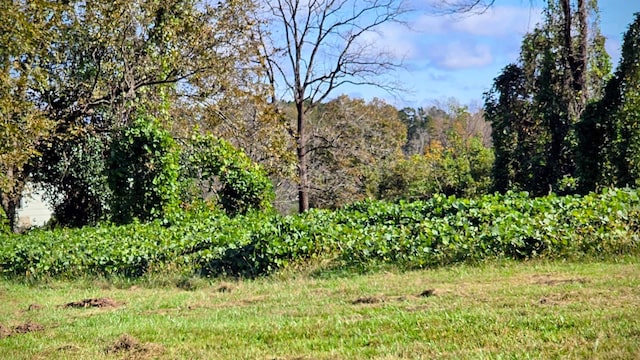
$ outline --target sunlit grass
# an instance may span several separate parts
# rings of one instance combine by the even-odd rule
[[[526,262],[500,262],[477,266],[458,266],[444,269],[412,272],[384,271],[368,275],[316,276],[313,271],[295,272],[252,281],[148,278],[136,282],[85,279],[71,282],[53,281],[31,285],[5,281],[0,282],[0,324],[10,331],[26,323],[42,324],[44,330],[22,334],[14,333],[0,340],[1,358],[20,359],[100,359],[104,358],[221,359],[349,359],[510,358],[640,358],[640,266],[635,258],[619,262],[566,263]],[[86,298],[112,298],[121,305],[114,308],[65,308],[64,304]],[[117,346],[124,335],[137,342],[130,347]]]

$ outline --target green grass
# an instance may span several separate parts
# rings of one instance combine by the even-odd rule
[[[541,359],[566,358],[615,359],[640,357],[640,265],[637,258],[626,258],[616,262],[494,262],[479,266],[462,265],[443,269],[409,272],[388,270],[366,275],[325,275],[320,278],[310,271],[282,274],[250,281],[152,278],[148,277],[131,282],[124,280],[54,280],[32,284],[0,280],[0,323],[8,330],[29,322],[41,324],[44,330],[22,334],[16,334],[0,339],[0,359],[128,359],[132,358],[189,359],[421,359],[442,358]],[[114,308],[66,308],[60,305],[86,298],[111,298],[122,304]],[[434,296],[418,296],[427,289],[434,289]],[[133,345],[128,351],[124,345],[116,346],[119,341]],[[39,308],[29,310],[30,304],[39,304]]]

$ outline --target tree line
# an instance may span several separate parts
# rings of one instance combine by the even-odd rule
[[[310,207],[337,208],[354,201],[374,198],[393,201],[425,199],[437,194],[474,196],[494,191],[523,190],[533,194],[586,192],[607,186],[634,186],[637,178],[638,16],[625,35],[622,58],[614,74],[598,26],[596,1],[548,1],[544,22],[524,38],[518,63],[506,66],[485,96],[484,109],[472,112],[454,102],[432,107],[398,109],[378,99],[368,101],[335,95],[338,88],[347,83],[379,86],[393,92],[399,85],[382,81],[382,74],[400,66],[391,55],[366,43],[366,34],[389,22],[402,21],[409,9],[403,1],[359,0],[281,0],[262,4],[244,0],[231,0],[212,3],[199,0],[74,1],[18,0],[1,3],[0,46],[0,200],[10,228],[14,227],[16,209],[28,180],[44,184],[60,226],[85,226],[107,220],[122,223],[168,217],[195,206],[217,206],[232,214],[274,207],[282,212],[305,211]],[[453,11],[465,11],[482,4],[476,1],[457,7]]]

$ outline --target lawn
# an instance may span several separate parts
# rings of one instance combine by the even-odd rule
[[[149,276],[135,281],[94,279],[41,281],[35,284],[13,280],[0,280],[0,358],[18,359],[315,359],[548,358],[640,358],[640,265],[637,258],[627,258],[614,262],[490,262],[479,266],[463,265],[439,269],[405,272],[385,268],[370,274],[318,273],[308,270],[279,274],[255,280],[234,280],[172,279]]]

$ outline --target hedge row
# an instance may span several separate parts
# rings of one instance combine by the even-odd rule
[[[191,214],[170,225],[157,222],[122,226],[108,225],[78,229],[44,230],[33,231],[25,235],[0,235],[0,272],[6,276],[56,276],[71,277],[85,274],[139,276],[149,272],[164,271],[213,276],[221,275],[260,276],[312,258],[331,260],[337,265],[354,266],[383,262],[407,268],[421,268],[489,258],[578,257],[586,255],[618,255],[638,252],[640,243],[640,199],[636,190],[622,189],[584,196],[530,198],[526,193],[514,193],[490,195],[475,199],[436,196],[427,201],[407,203],[393,203],[374,201],[357,203],[336,211],[313,210],[301,215],[285,217],[270,213],[252,213],[231,218],[221,213],[204,212]]]

